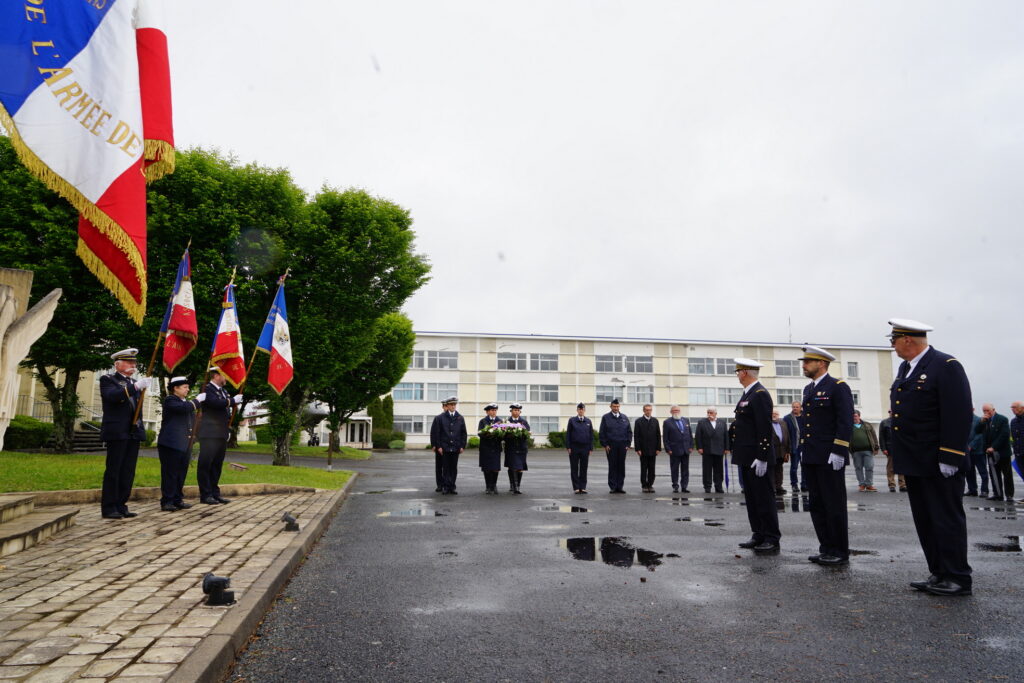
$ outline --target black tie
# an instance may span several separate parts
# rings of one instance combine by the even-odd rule
[[[904,360],[901,364],[899,370],[898,379],[906,379],[910,369],[909,361]]]

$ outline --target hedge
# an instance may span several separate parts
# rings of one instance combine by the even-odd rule
[[[54,427],[52,423],[44,422],[26,415],[16,415],[10,422],[4,438],[4,447],[10,449],[30,449],[41,448],[52,435]]]
[[[252,428],[258,444],[273,444],[273,438],[270,431],[270,425],[259,425]],[[291,445],[294,446],[298,446],[302,430],[297,430],[292,434]]]

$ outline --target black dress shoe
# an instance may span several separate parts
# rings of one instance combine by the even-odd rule
[[[920,581],[910,582],[910,586],[917,590],[924,592],[928,586],[933,585],[939,582],[941,578],[936,575],[932,574],[924,581]]]
[[[123,515],[118,512],[113,512],[115,513],[101,514],[102,518],[107,519],[122,519]]]
[[[965,587],[953,581],[945,580],[925,586],[924,590],[929,593],[942,596],[964,596],[973,594],[971,588]]]
[[[679,492],[679,489],[677,485],[673,485],[672,488],[673,492]]]
[[[820,565],[831,566],[841,566],[849,564],[849,559],[826,554],[821,554],[815,562]]]
[[[436,489],[435,487],[435,493],[442,493],[442,489],[441,487],[437,487]]]
[[[175,512],[179,509],[176,505],[170,504],[162,504],[160,510],[168,512]]]
[[[679,490],[682,493],[690,493],[689,489],[683,488]],[[653,488],[652,491],[653,493]]]
[[[457,491],[453,489],[448,492],[452,495],[458,495]]]
[[[899,487],[899,492],[905,492],[907,491],[906,487]]]
[[[219,501],[212,497],[208,497],[201,499],[201,503],[209,505],[219,505]]]
[[[818,555],[814,555],[808,556],[807,560],[813,563],[818,563],[820,559],[821,555],[819,554]]]
[[[176,503],[175,506],[180,510],[184,509],[188,509],[192,507],[192,504],[191,504],[184,502],[179,502],[181,503]]]
[[[779,544],[766,541],[752,548],[756,554],[771,554],[779,552],[780,548]]]
[[[1003,499],[999,496],[989,496],[985,499],[987,500],[994,501],[1000,501]]]
[[[127,511],[121,512],[121,516],[125,518],[133,518],[138,516],[138,514],[133,512]]]
[[[738,547],[746,549],[751,549],[761,544],[761,542],[753,539],[743,542],[739,543]]]
[[[711,493],[711,489],[707,488],[705,488],[704,491],[706,493]]]
[[[588,492],[586,489],[581,489],[579,493],[585,495],[589,493]]]
[[[231,499],[227,499],[216,495],[215,499],[218,503],[223,504],[227,504],[232,501],[229,500]]]
[[[720,488],[716,488],[718,489],[715,489],[715,493],[724,493],[724,490]]]
[[[966,493],[965,492],[964,496],[975,497],[978,495],[977,492],[974,492],[970,491]]]

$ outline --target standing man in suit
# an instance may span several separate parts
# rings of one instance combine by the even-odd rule
[[[989,480],[991,484],[991,495],[988,500],[1002,500],[1013,501],[1014,485],[1011,463],[1010,429],[1008,418],[996,412],[993,404],[985,403],[982,409],[983,417],[975,428],[975,433],[984,435],[984,449],[987,459]]]
[[[681,408],[677,405],[673,405],[670,410],[671,418],[666,420],[663,424],[663,436],[664,448],[670,457],[670,467],[673,492],[689,493],[688,487],[689,475],[689,456],[694,446],[688,419],[681,417]]]
[[[158,452],[161,468],[161,510],[170,512],[190,508],[191,505],[183,501],[183,487],[188,468],[190,457],[189,449],[196,411],[203,401],[196,399],[188,400],[189,382],[185,376],[172,377],[168,385],[171,393],[166,396],[163,402],[161,427],[157,441]]]
[[[570,462],[570,473],[574,494],[587,494],[587,476],[589,456],[593,448],[593,426],[591,420],[585,416],[585,404],[581,402],[577,404],[577,417],[569,418],[566,428],[566,446]]]
[[[790,441],[790,478],[792,489],[794,493],[798,491],[807,492],[806,480],[801,466],[802,456],[802,451],[800,435],[800,417],[802,413],[802,403],[794,400],[791,405],[791,412],[782,419],[787,429]]]
[[[487,428],[502,421],[497,415],[499,406],[493,402],[484,406],[485,416],[478,422],[479,450],[479,464],[485,479],[485,494],[497,495],[496,482],[501,469],[502,438],[483,431]]]
[[[926,335],[933,327],[912,320],[892,319],[890,338],[896,353],[903,360],[890,392],[893,433],[891,445],[897,472],[905,475],[910,506],[916,529],[930,572],[928,580],[911,582],[912,588],[934,594],[951,596],[968,595],[972,592],[972,571],[967,561],[967,539],[966,518],[962,501],[967,463],[964,449],[970,432],[972,409],[970,385],[963,367],[954,357],[930,347]]]
[[[216,365],[209,368],[210,378],[203,391],[197,398],[203,403],[202,416],[197,432],[200,446],[197,464],[197,481],[199,488],[200,502],[204,504],[224,504],[231,502],[220,494],[219,483],[226,451],[226,445],[229,434],[232,403],[241,404],[243,397],[240,393],[231,398],[225,387],[226,379]]]
[[[702,457],[702,476],[703,486],[706,493],[711,491],[712,481],[716,493],[723,493],[723,457],[729,454],[731,447],[730,433],[724,421],[717,418],[717,408],[708,408],[706,412],[707,416],[698,421],[695,437],[695,445],[698,452]]]
[[[972,410],[972,423],[970,435],[967,445],[965,458],[968,462],[966,481],[967,489],[966,496],[979,496],[977,477],[981,477],[981,496],[988,497],[988,466],[984,443],[984,434],[979,432],[978,427],[981,420]]]
[[[640,475],[642,492],[655,492],[653,485],[655,474],[656,457],[660,452],[662,446],[660,425],[657,419],[652,416],[653,408],[652,404],[645,404],[642,409],[644,414],[635,421],[633,430],[634,434],[634,448],[640,460]]]
[[[753,549],[756,554],[770,554],[779,552],[781,534],[779,529],[773,477],[768,474],[776,462],[772,446],[773,429],[771,419],[773,404],[770,394],[760,383],[758,376],[762,363],[746,358],[735,358],[737,377],[744,389],[735,411],[735,439],[732,444],[733,457],[738,469],[745,471],[743,492],[752,535],[748,541],[738,544],[742,548]]]
[[[626,455],[632,441],[632,431],[628,418],[619,411],[620,401],[614,397],[610,404],[610,411],[602,416],[599,432],[599,442],[605,450],[608,463],[608,485],[612,494],[624,494],[625,467]]]
[[[809,490],[808,508],[819,543],[819,553],[808,557],[811,562],[827,566],[838,566],[849,564],[849,538],[845,468],[849,463],[849,447],[853,429],[853,397],[849,385],[828,375],[828,369],[835,356],[819,347],[804,346],[801,360],[804,375],[813,381],[804,388],[801,437],[803,449],[803,466]]]
[[[457,397],[452,396],[442,401],[443,411],[434,418],[431,428],[430,437],[430,444],[437,454],[441,456],[442,466],[442,495],[457,495],[456,484],[458,460],[459,456],[464,450],[467,444],[468,436],[467,430],[463,416],[457,412],[456,408],[458,401]]]
[[[778,411],[773,410],[772,417],[773,439],[772,443],[775,456],[775,464],[773,470],[773,482],[776,495],[785,495],[786,491],[783,486],[784,478],[784,464],[790,461],[791,449],[788,427],[781,421]]]
[[[138,513],[130,512],[127,507],[134,480],[140,442],[145,439],[145,431],[141,418],[133,422],[141,391],[150,385],[151,379],[132,380],[136,371],[137,349],[131,348],[111,354],[114,365],[114,372],[100,377],[100,390],[103,413],[100,434],[106,448],[106,457],[101,496],[101,516],[106,519],[119,519],[136,517]]]

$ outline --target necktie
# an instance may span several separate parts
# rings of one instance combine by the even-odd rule
[[[901,364],[899,370],[898,379],[906,379],[910,369],[909,361],[904,360]]]

